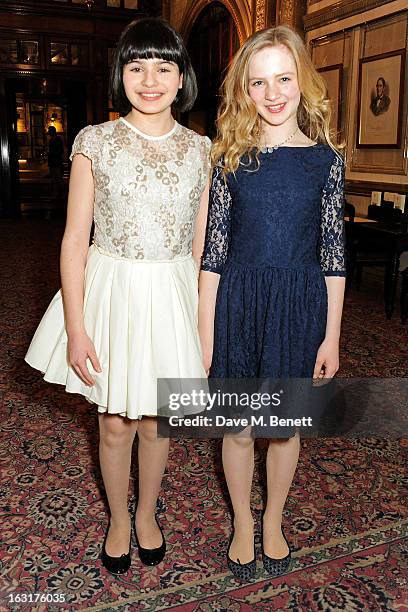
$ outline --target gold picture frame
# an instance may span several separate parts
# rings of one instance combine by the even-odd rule
[[[341,115],[342,93],[343,71],[343,64],[335,64],[325,67],[318,68],[318,72],[321,74],[326,84],[328,96],[332,104],[332,112],[330,124],[331,131],[336,134],[335,142],[339,142],[341,134]]]
[[[402,122],[404,91],[405,61],[405,48],[395,51],[360,59],[359,67],[358,98],[357,139],[356,148],[400,148],[402,139]]]

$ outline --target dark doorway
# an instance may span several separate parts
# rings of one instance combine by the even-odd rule
[[[219,90],[227,68],[235,52],[239,47],[238,33],[232,17],[224,5],[218,2],[213,2],[200,13],[192,28],[187,42],[187,46],[197,77],[199,93],[193,109],[189,112],[187,120],[189,127],[201,133],[205,133],[212,138],[215,134],[215,122],[219,99]]]
[[[14,117],[10,123],[14,129],[12,140],[15,144],[16,173],[20,187],[19,192],[21,204],[21,211],[25,213],[37,210],[56,210],[65,211],[68,176],[68,157],[76,134],[86,123],[87,109],[86,82],[54,78],[25,78],[8,79],[8,89],[13,92],[14,108],[9,110]],[[56,197],[48,163],[48,155],[50,138],[48,131],[51,126],[55,128],[57,137],[63,144],[63,179]]]
[[[18,217],[20,214],[20,196],[19,183],[18,160],[18,151],[16,135],[16,94],[11,79],[4,79],[0,78],[0,107],[2,111],[0,114],[0,172],[2,189],[0,195],[0,211],[2,216],[13,217]]]

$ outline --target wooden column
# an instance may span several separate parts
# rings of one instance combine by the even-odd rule
[[[306,0],[278,0],[277,5],[277,19],[276,21],[277,25],[288,25],[294,28],[300,33],[304,34],[303,19],[304,15],[306,15],[307,5]]]
[[[288,25],[294,27],[295,17],[295,4],[296,0],[278,0],[277,7],[277,25]]]

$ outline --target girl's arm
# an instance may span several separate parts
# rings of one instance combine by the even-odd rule
[[[313,378],[332,378],[339,369],[339,343],[345,286],[345,273],[344,200],[344,173],[345,169],[343,161],[337,154],[334,159],[323,191],[321,217],[320,263],[324,273],[328,297],[328,308],[325,338],[318,351],[314,370]]]
[[[345,284],[345,277],[330,276],[325,278],[328,296],[328,311],[325,338],[318,351],[313,375],[313,378],[331,378],[335,375],[339,368],[339,343]]]
[[[201,272],[199,278],[199,293],[200,297],[199,302],[198,316],[199,324],[199,332],[203,356],[203,363],[207,375],[211,364],[213,340],[213,326],[215,307],[215,301],[219,279],[219,275],[208,272]],[[204,248],[206,228],[207,224],[209,191],[209,181],[201,197],[199,211],[196,222],[196,227],[192,247],[192,251],[198,270],[200,270]]]
[[[231,198],[227,183],[220,167],[216,166],[213,172],[209,196],[209,207],[207,228],[203,258],[199,280],[199,302],[198,325],[203,357],[203,366],[208,376],[212,361],[214,334],[214,323],[216,299],[220,276],[227,257],[229,239]]]
[[[85,384],[93,386],[94,382],[85,360],[89,358],[95,371],[101,372],[101,368],[92,342],[86,334],[83,317],[84,275],[89,245],[89,239],[92,222],[94,198],[94,184],[90,159],[79,153],[73,159],[70,177],[67,218],[61,249],[60,266],[66,331],[68,338],[68,361]]]
[[[203,361],[203,365],[207,375],[208,375],[211,365],[213,352],[214,332],[214,324],[216,297],[219,283],[220,275],[215,273],[201,270],[199,281],[199,296],[198,327],[201,344]]]

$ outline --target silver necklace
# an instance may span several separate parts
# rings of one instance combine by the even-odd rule
[[[293,139],[297,132],[298,132],[299,128],[297,127],[296,129],[290,136],[280,143],[271,146],[265,145],[261,150],[262,153],[271,153],[278,149],[280,147],[288,142]]]

